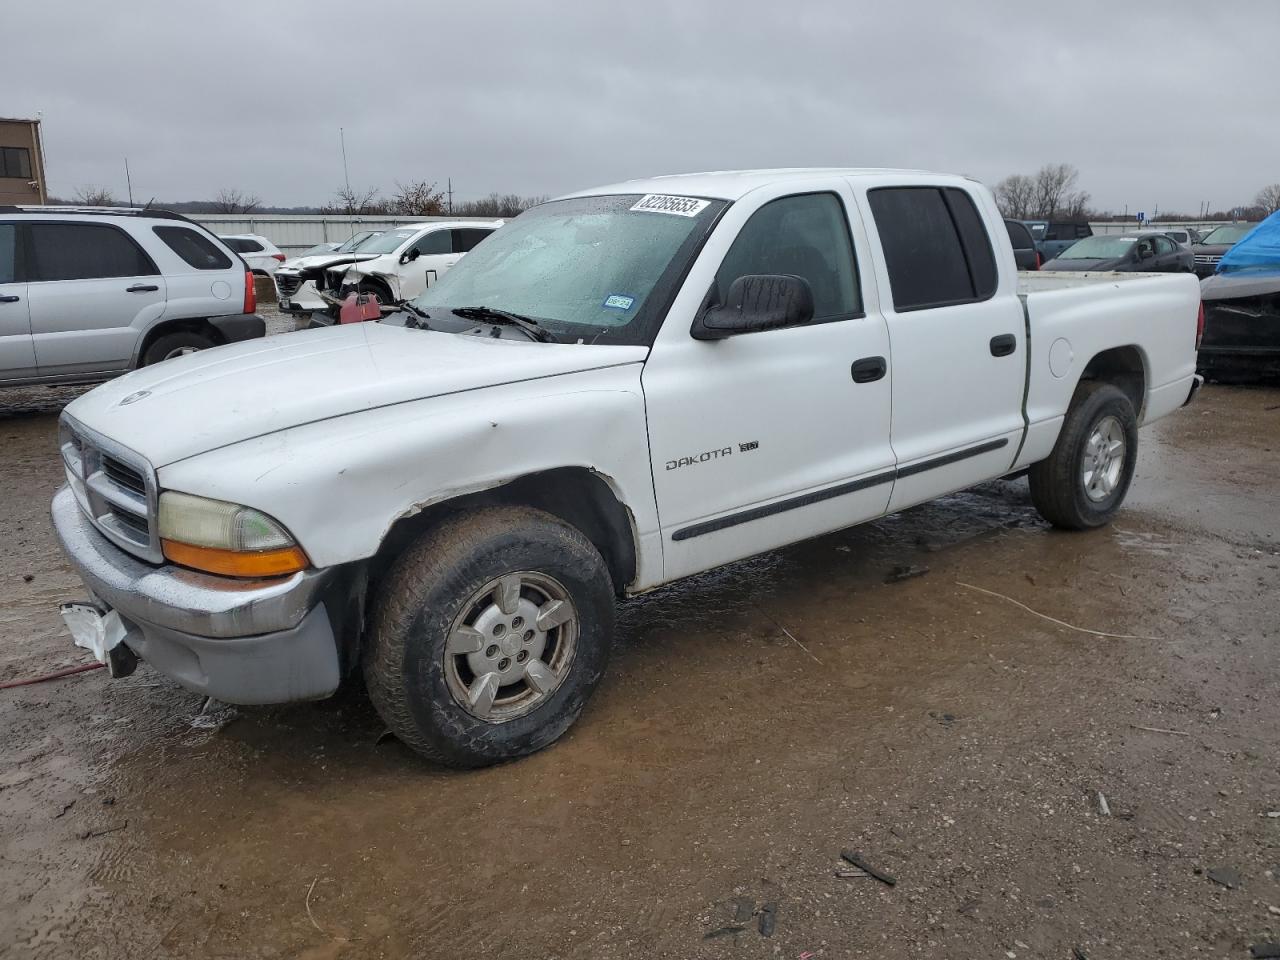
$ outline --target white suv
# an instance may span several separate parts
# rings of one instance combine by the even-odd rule
[[[257,314],[252,274],[244,261],[207,230],[181,216],[163,211],[116,208],[34,207],[0,206],[0,385],[35,382],[86,382],[104,379],[181,354],[265,335],[265,323]]]
[[[260,235],[245,234],[243,235],[223,235],[219,237],[229,248],[239,254],[255,274],[272,277],[278,268],[288,258],[270,240]]]
[[[420,295],[481,241],[504,224],[503,220],[488,221],[439,221],[414,224],[392,229],[362,245],[351,257],[319,269],[302,272],[304,279],[313,280],[320,294],[332,306],[353,290],[376,297],[383,304],[391,304]]]

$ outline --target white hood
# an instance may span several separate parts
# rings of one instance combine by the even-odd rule
[[[419,330],[375,322],[351,324],[254,340],[172,359],[113,380],[74,400],[65,410],[73,419],[145,456],[156,468],[213,449],[303,424],[383,406],[497,385],[644,361],[648,351],[645,347],[539,343]]]

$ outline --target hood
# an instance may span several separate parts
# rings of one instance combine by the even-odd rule
[[[395,404],[537,378],[545,378],[645,360],[647,347],[540,343],[428,331],[378,323],[358,323],[257,339],[168,360],[117,378],[77,398],[65,410],[72,418],[144,456],[156,467],[237,442],[307,423]]]
[[[1244,272],[1229,274],[1216,274],[1201,280],[1201,297],[1204,302],[1239,298],[1262,297],[1280,294],[1280,265],[1268,271]]]
[[[311,269],[323,269],[341,263],[349,263],[378,258],[378,254],[329,254],[298,258],[288,261],[279,269],[300,271]]]
[[[1042,265],[1042,270],[1063,271],[1113,271],[1122,270],[1131,265],[1125,258],[1095,259],[1062,259],[1056,258],[1050,260]]]

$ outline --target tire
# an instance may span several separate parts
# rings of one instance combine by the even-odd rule
[[[1072,530],[1096,528],[1109,522],[1122,504],[1132,479],[1137,454],[1137,421],[1131,402],[1121,390],[1112,384],[1098,381],[1085,381],[1078,386],[1057,441],[1049,457],[1030,467],[1029,478],[1032,501],[1041,516],[1056,527]],[[1124,447],[1115,453],[1115,441],[1120,441]],[[1096,443],[1098,437],[1107,437],[1105,444]]]
[[[206,333],[191,331],[178,331],[160,336],[148,346],[142,358],[141,366],[149,366],[178,355],[206,349],[216,346],[216,341]]]
[[[612,645],[614,609],[611,577],[601,555],[582,533],[549,514],[523,507],[495,507],[449,517],[412,544],[390,567],[374,603],[370,638],[363,655],[364,675],[371,699],[383,720],[404,744],[431,760],[453,767],[480,767],[531,754],[557,740],[578,717],[605,670]],[[501,591],[518,575],[519,593]],[[561,592],[569,606],[548,607]],[[570,619],[542,628],[568,611]]]
[[[376,297],[380,304],[384,306],[390,306],[394,301],[388,287],[376,281],[363,281],[357,286],[357,293]]]

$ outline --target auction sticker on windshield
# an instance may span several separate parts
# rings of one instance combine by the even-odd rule
[[[676,196],[650,194],[643,197],[629,209],[632,211],[662,213],[688,217],[695,217],[710,204],[710,201],[696,198]]]

